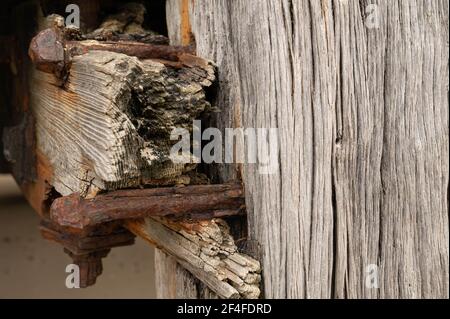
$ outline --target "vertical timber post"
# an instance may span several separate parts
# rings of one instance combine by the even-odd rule
[[[169,35],[173,44],[180,43],[187,32],[184,7],[188,4],[190,31],[195,39],[197,55],[214,61],[218,65],[219,85],[214,104],[222,111],[215,118],[216,127],[222,130],[226,127],[278,127],[280,164],[275,175],[262,175],[251,165],[234,166],[218,165],[216,175],[221,180],[233,179],[241,173],[246,191],[249,242],[261,248],[265,298],[448,298],[449,289],[448,198],[449,169],[448,98],[448,0],[377,1],[291,0],[250,1],[246,0],[168,0],[166,9]],[[379,281],[374,288],[366,284],[367,268],[375,265]],[[376,24],[367,23],[372,11],[375,7]]]

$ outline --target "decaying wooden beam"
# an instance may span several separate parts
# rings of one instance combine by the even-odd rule
[[[210,108],[205,89],[211,85],[215,77],[213,64],[198,57],[190,56],[180,70],[153,60],[142,60],[120,53],[94,50],[73,58],[68,76],[63,88],[55,76],[38,70],[34,70],[31,87],[31,103],[36,119],[37,148],[53,167],[53,177],[49,182],[61,196],[79,192],[81,196],[94,195],[101,190],[111,190],[134,187],[151,183],[157,179],[165,179],[182,175],[195,167],[194,163],[173,163],[170,157],[170,148],[176,141],[170,141],[170,133],[175,128],[182,128],[192,130],[192,120]]]
[[[93,30],[98,27],[102,15],[102,11],[110,9],[117,1],[103,0],[69,0],[71,1],[63,0],[39,0],[40,8],[45,16],[51,15],[57,13],[62,14],[66,14],[66,9],[68,4],[74,4],[78,5],[80,13],[80,27],[83,31],[88,32]]]
[[[62,226],[67,226],[79,229],[83,229],[116,220],[133,219],[154,216],[170,216],[194,219],[209,219],[215,217],[219,217],[242,214],[245,210],[245,204],[242,185],[238,184],[221,184],[217,185],[194,185],[179,187],[170,187],[146,189],[120,190],[98,195],[91,199],[83,199],[78,193],[56,199],[51,206],[50,216],[53,221]]]
[[[218,219],[196,222],[175,222],[165,218],[148,218],[138,221],[128,221],[124,224],[128,229],[138,236],[172,256],[186,269],[207,286],[221,298],[258,298],[260,294],[259,284],[261,279],[260,274],[261,269],[258,261],[248,256],[239,253],[232,237],[229,232],[229,228],[225,221]]]
[[[129,234],[121,232],[122,226],[176,258],[177,262],[190,272],[219,296],[223,298],[255,298],[259,297],[260,268],[259,263],[252,258],[239,253],[225,221],[214,217],[235,215],[244,213],[245,208],[242,185],[238,184],[222,184],[218,185],[198,185],[132,190],[120,190],[99,195],[91,199],[83,199],[77,194],[61,197],[54,201],[50,210],[50,220],[44,220],[41,229],[43,237],[58,242],[64,246],[65,250],[82,269],[82,286],[88,286],[94,284],[97,276],[101,273],[101,258],[106,256],[110,248],[131,244]]]
[[[163,44],[168,44],[168,38],[152,30],[149,30],[143,27],[146,12],[152,16],[152,20],[157,19],[156,15],[153,15],[152,8],[146,8],[143,4],[135,2],[130,3],[126,3],[119,8],[118,12],[115,12],[107,16],[103,21],[100,26],[90,33],[86,34],[86,38],[98,40],[112,40],[116,41],[129,38],[139,39],[140,42],[145,42]],[[150,4],[148,1],[146,5]]]

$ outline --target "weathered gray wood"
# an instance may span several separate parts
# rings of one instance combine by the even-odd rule
[[[155,258],[159,261],[156,263],[155,261],[155,283],[156,297],[160,299],[176,299],[176,285],[173,274],[177,273],[176,272],[176,268],[177,264],[174,258],[165,253],[159,249],[155,249]]]
[[[157,296],[157,298],[164,299],[195,299],[198,297],[196,288],[195,290],[190,287],[196,287],[195,280],[192,275],[191,275],[178,264],[174,258],[158,249],[155,249],[155,257],[159,261],[155,265],[155,285]],[[185,278],[186,282],[177,281],[177,278]],[[176,275],[179,273],[187,273],[184,275]],[[185,287],[188,287],[187,291]]]
[[[242,170],[246,191],[250,240],[257,241],[262,248],[265,297],[290,298],[336,297],[341,298],[448,297],[448,173],[448,2],[444,0],[357,1],[275,0],[254,1],[190,0],[190,21],[196,42],[198,55],[216,62],[219,70],[219,88],[215,103],[221,111],[215,120],[218,127],[279,127],[279,171],[274,175],[260,175],[253,165],[243,165]],[[172,40],[180,39],[175,34],[181,27],[179,10],[183,0],[169,0],[167,18]],[[366,268],[371,263],[379,266],[379,289],[366,288]],[[365,11],[370,3],[376,3],[380,20],[377,28],[365,26],[371,11]],[[236,178],[236,169],[219,165],[218,174],[224,180]]]
[[[217,299],[218,297],[206,286],[197,279],[180,265],[177,263],[176,259],[170,256],[157,248],[155,251],[155,257],[157,261],[155,265],[155,285],[157,296],[157,298],[168,299]]]
[[[219,82],[231,97],[218,95],[219,109],[227,110],[218,121],[223,123],[223,127],[236,126],[261,128],[278,127],[281,142],[279,171],[273,175],[260,175],[254,165],[243,165],[243,178],[246,186],[250,240],[256,240],[262,246],[265,296],[270,298],[299,297],[331,297],[332,258],[331,154],[333,110],[330,99],[335,95],[331,84],[334,64],[326,49],[332,34],[325,24],[320,3],[316,1],[293,3],[291,8],[288,2],[270,1],[247,2],[243,1],[199,1],[194,4],[192,21],[198,54],[213,59],[221,70]]]

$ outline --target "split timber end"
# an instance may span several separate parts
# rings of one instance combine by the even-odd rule
[[[232,237],[229,232],[229,227],[223,219],[215,219],[198,222],[173,222],[164,218],[147,218],[139,221],[127,221],[125,226],[136,235],[174,257],[180,265],[190,272],[220,297],[226,299],[238,298],[253,299],[259,298],[260,294],[261,269],[258,261],[246,255],[239,253]]]

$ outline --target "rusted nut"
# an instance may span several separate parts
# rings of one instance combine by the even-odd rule
[[[102,260],[109,252],[111,248],[132,245],[134,242],[135,235],[122,227],[121,223],[114,222],[101,225],[82,232],[76,229],[72,229],[58,225],[49,220],[45,219],[41,221],[40,228],[42,236],[46,239],[60,244],[64,247],[64,251],[73,259],[73,263],[79,266],[80,272],[80,287],[87,287],[95,284],[97,278],[102,272]]]
[[[65,58],[64,41],[60,32],[55,29],[51,28],[39,32],[31,41],[29,49],[29,55],[36,68],[44,72],[59,74],[64,69],[66,60]]]
[[[102,275],[103,269],[102,259],[106,257],[110,251],[110,249],[92,252],[91,253],[78,255],[73,253],[69,250],[65,248],[64,250],[72,259],[74,264],[78,265],[79,268],[80,280],[79,284],[80,288],[86,288],[95,284],[98,276]]]

